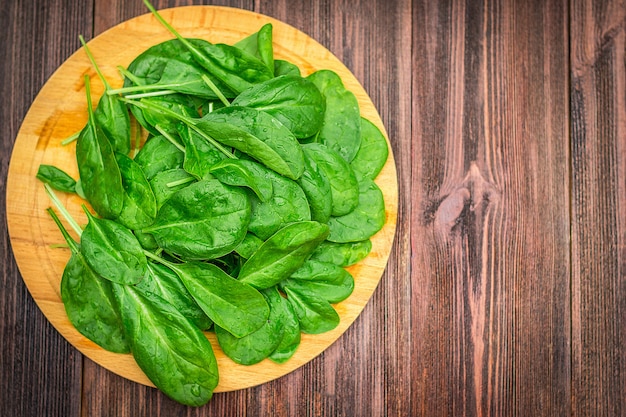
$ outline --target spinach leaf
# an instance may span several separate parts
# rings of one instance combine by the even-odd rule
[[[301,76],[301,72],[298,66],[288,61],[279,59],[274,59],[274,73],[275,77],[283,75],[297,76]]]
[[[350,164],[358,180],[365,179],[375,179],[378,175],[384,166],[388,157],[388,146],[385,138],[381,131],[372,122],[365,118],[361,118],[361,142],[360,147],[354,158]]]
[[[89,221],[81,236],[81,253],[93,270],[104,278],[116,283],[132,285],[140,281],[145,276],[147,265],[147,259],[143,253],[143,249],[134,234],[126,227],[112,220],[96,218],[83,206]]]
[[[223,328],[237,337],[242,337],[256,331],[267,321],[269,314],[269,308],[264,296],[252,287],[230,276],[218,267],[209,263],[194,261],[176,264],[152,257],[164,264],[177,274],[189,292],[204,312],[218,326]]]
[[[202,78],[207,72],[194,58],[191,52],[177,39],[171,39],[150,47],[132,61],[126,70],[133,76],[126,78],[124,88],[113,91],[117,93],[127,94],[136,92],[159,91],[168,90],[209,99],[215,99],[219,97],[212,88],[204,82]],[[214,84],[224,96],[231,97],[235,95],[231,90],[218,80],[214,80]],[[201,43],[201,40],[189,39],[193,43]]]
[[[307,291],[292,289],[288,287],[284,289],[288,300],[291,304],[298,318],[302,333],[313,334],[320,334],[334,329],[340,323],[340,318],[338,314],[331,304],[321,297]]]
[[[330,70],[319,70],[306,77],[315,84],[325,98],[326,110],[324,114],[324,121],[316,140],[339,153],[347,162],[351,162],[360,147],[361,137],[361,119],[359,106],[355,95],[344,86],[340,77],[334,72]]]
[[[311,214],[311,219],[323,223],[327,223],[331,216],[332,210],[332,202],[331,185],[327,176],[321,171],[313,158],[312,159],[305,150],[304,155],[305,168],[302,175],[297,181],[307,198]]]
[[[359,204],[353,211],[343,216],[331,218],[328,223],[330,228],[329,241],[343,243],[362,241],[368,239],[380,230],[384,225],[386,218],[386,214],[383,195],[381,191],[375,183],[371,180],[362,180],[360,185]]]
[[[279,304],[282,298],[274,286],[262,292],[269,306],[269,316],[262,326],[257,330],[243,337],[237,337],[217,325],[215,331],[219,345],[227,356],[235,362],[244,365],[251,365],[259,362],[266,358],[277,348],[281,341],[283,334],[282,311]]]
[[[280,297],[274,305],[274,309],[279,311],[281,324],[283,328],[281,340],[275,350],[269,355],[269,359],[279,364],[284,363],[293,356],[301,342],[301,332],[298,318],[290,302],[285,298],[279,295]]]
[[[84,39],[80,36],[80,40],[87,55],[105,88],[105,93],[101,96],[98,104],[94,112],[94,118],[95,122],[102,130],[110,142],[114,151],[120,153],[127,155],[130,151],[130,139],[131,135],[129,111],[125,104],[120,100],[118,96],[106,94],[112,89],[103,75]]]
[[[272,197],[273,189],[272,183],[265,175],[266,169],[254,161],[240,159],[238,160],[224,160],[211,166],[209,171],[212,175],[223,183],[234,186],[240,186],[250,188],[262,202],[266,202]]]
[[[146,6],[163,26],[175,36],[187,49],[198,63],[214,77],[222,82],[237,94],[254,84],[273,77],[273,73],[263,62],[251,55],[233,46],[222,44],[212,44],[206,41],[186,39],[167,22],[162,17],[147,0],[143,1]]]
[[[155,196],[149,183],[145,176],[143,171],[139,165],[126,155],[116,153],[116,157],[122,178],[122,183],[125,190],[123,207],[119,215],[116,220],[123,225],[130,229],[139,229],[149,226],[154,221],[157,210],[157,205]]]
[[[113,295],[111,282],[99,276],[90,266],[81,252],[77,243],[69,234],[53,210],[49,208],[47,210],[61,231],[71,251],[71,255],[64,269],[61,281],[60,291],[65,310],[72,325],[84,336],[106,350],[119,353],[130,353],[129,341],[125,335],[118,307]]]
[[[247,229],[265,241],[268,238],[288,223],[311,220],[310,211],[306,196],[301,188],[294,181],[279,175],[274,172],[269,170],[265,170],[263,175],[271,181],[273,191],[272,196],[268,201],[264,202],[260,201],[257,196],[249,192],[249,197],[251,204],[251,219]]]
[[[304,292],[310,292],[324,299],[330,303],[337,303],[346,299],[354,291],[354,280],[351,274],[343,268],[331,263],[327,263],[313,260],[308,260],[287,279],[283,281],[279,284],[282,289],[287,288]]]
[[[271,23],[267,23],[261,27],[259,31],[254,33],[234,44],[234,46],[245,51],[251,55],[254,56],[263,62],[273,74],[274,70],[274,64],[273,41],[272,30],[273,28]]]
[[[253,255],[244,263],[239,274],[239,280],[261,289],[268,288],[287,278],[301,266],[315,249],[328,235],[328,225],[311,221],[291,223],[282,228],[263,243]]]
[[[349,213],[355,209],[359,201],[359,185],[353,172],[349,164],[336,152],[321,143],[310,143],[302,146],[305,153],[310,159],[314,160],[320,171],[329,179],[332,202],[332,208],[331,212],[333,216],[341,216]]]
[[[197,304],[178,276],[178,275],[163,265],[152,262],[148,262],[147,274],[143,280],[136,284],[136,288],[140,289],[144,293],[153,293],[165,300],[186,317],[200,329],[203,330],[210,328],[213,322]]]
[[[36,175],[36,178],[57,190],[70,193],[76,193],[76,181],[64,171],[52,165],[41,164]]]
[[[323,126],[326,105],[322,95],[314,83],[301,76],[283,75],[255,85],[240,93],[231,104],[235,106],[252,107],[272,115],[288,128],[297,138],[305,138],[316,134]]]
[[[267,113],[251,108],[232,106],[217,110],[208,114],[195,124],[196,128],[200,129],[219,142],[225,145],[230,146],[248,155],[262,163],[269,168],[287,177],[296,180],[302,173],[304,168],[303,155],[300,145],[292,133],[276,119]]]
[[[251,233],[247,233],[242,241],[234,250],[241,258],[245,259],[249,259],[252,255],[263,243],[263,241]]]
[[[88,201],[99,215],[106,218],[116,218],[122,210],[124,199],[124,192],[121,175],[112,146],[102,130],[96,125],[91,104],[91,97],[89,77],[85,77],[85,83],[88,105],[88,122],[79,135],[76,145],[76,156],[82,189]]]
[[[187,259],[211,259],[227,254],[235,248],[245,236],[250,219],[250,202],[244,191],[237,188],[224,185],[216,179],[199,181],[177,191],[162,205],[157,214],[154,224],[142,230],[153,235],[161,248]]]
[[[372,243],[370,239],[361,241],[344,243],[340,243],[325,241],[321,243],[311,256],[310,260],[315,260],[332,263],[344,267],[352,265],[364,259],[371,251],[372,247]]]
[[[172,135],[174,136],[178,134],[178,126],[182,119],[195,118],[199,117],[199,113],[195,103],[189,96],[178,94],[174,94],[165,96],[143,98],[138,102],[144,105],[140,106],[135,105],[131,107],[137,119],[144,128],[154,135]],[[131,101],[130,104],[137,103]],[[130,101],[126,100],[127,104]]]
[[[180,136],[185,146],[184,158],[184,162],[183,166],[186,171],[198,179],[208,178],[211,168],[219,162],[227,158],[223,152],[222,152],[211,143],[201,136],[189,126],[181,123],[178,127]]]
[[[199,406],[206,404],[211,398],[219,379],[217,363],[212,347],[205,335],[190,321],[167,302],[155,294],[144,292],[132,286],[115,285],[115,294],[119,302],[125,330],[131,341],[131,350],[138,365],[157,388],[174,400],[186,405]]]
[[[174,145],[162,135],[158,135],[149,138],[137,154],[134,159],[141,167],[147,179],[150,180],[159,172],[171,169],[182,168],[185,154],[184,152]]]
[[[158,211],[168,199],[178,191],[186,187],[192,183],[196,182],[195,178],[182,168],[177,169],[171,169],[160,172],[157,173],[149,182],[155,196]]]

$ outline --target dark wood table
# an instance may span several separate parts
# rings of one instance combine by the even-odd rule
[[[195,410],[177,404],[155,390],[126,380],[84,358],[50,326],[26,289],[12,254],[5,220],[0,223],[0,416],[289,416],[439,415],[626,416],[626,5],[616,1],[460,1],[362,0],[277,1],[225,0],[218,4],[253,10],[287,22],[318,40],[346,64],[367,89],[387,128],[398,168],[399,196],[398,229],[388,267],[371,301],[350,329],[322,355],[287,376],[251,389],[217,394],[207,406]],[[9,0],[0,2],[0,217],[6,218],[5,183],[11,152],[20,124],[40,88],[59,65],[80,46],[79,33],[89,39],[119,22],[147,12],[140,0]],[[187,5],[192,1],[154,1],[157,8]]]

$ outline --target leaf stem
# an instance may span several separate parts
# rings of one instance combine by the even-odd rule
[[[61,145],[64,146],[69,144],[77,140],[80,135],[81,131],[79,131],[75,133],[61,141]]]
[[[89,59],[96,71],[98,75],[105,87],[105,90],[109,91],[110,87],[110,86],[102,73],[93,56],[83,36],[79,34],[79,39],[84,48],[87,55]]]
[[[78,253],[79,249],[77,243],[69,234],[67,230],[63,225],[61,221],[52,208],[48,207],[46,210],[52,218],[56,224],[63,236],[68,246],[66,246],[59,244],[53,245],[53,247],[69,247],[73,253]]]
[[[201,78],[214,93],[227,108],[231,105],[230,103],[224,95],[210,79],[206,74],[202,74]]]
[[[82,235],[82,229],[70,214],[62,203],[58,198],[53,189],[49,185],[44,183],[44,187],[47,194],[59,211],[72,227],[79,237]]]
[[[158,90],[160,91],[147,92],[143,93],[131,94],[125,96],[126,98],[133,99],[138,99],[148,97],[162,96],[167,95],[176,94],[177,92],[173,90]]]
[[[185,184],[191,182],[195,181],[195,178],[193,177],[188,177],[186,178],[185,178],[167,183],[166,184],[167,187],[170,188]]]
[[[155,129],[171,143],[181,151],[184,153],[185,151],[185,147],[183,146],[175,140],[173,136],[159,125],[154,125]]]

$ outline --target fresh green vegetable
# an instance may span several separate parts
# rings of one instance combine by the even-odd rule
[[[328,301],[312,292],[286,287],[284,289],[288,299],[292,306],[298,318],[302,332],[310,334],[320,334],[332,330],[339,324],[340,318],[336,311]]]
[[[119,353],[126,353],[130,352],[129,341],[124,333],[122,323],[113,294],[112,283],[98,275],[91,267],[81,252],[79,245],[69,234],[53,210],[48,208],[49,213],[61,231],[71,251],[71,255],[65,267],[60,285],[61,297],[69,320],[80,333],[106,350]]]
[[[135,286],[145,293],[151,293],[155,294],[170,304],[197,326],[201,330],[209,329],[213,323],[196,302],[176,273],[162,264],[153,262],[149,262],[146,277]]]
[[[359,186],[353,171],[350,166],[339,154],[328,147],[320,143],[311,143],[303,145],[303,149],[306,155],[316,163],[320,172],[329,180],[332,203],[331,215],[336,216],[340,216],[348,214],[355,209],[358,204],[359,198]]]
[[[267,357],[277,348],[281,341],[283,336],[282,311],[279,304],[282,298],[274,286],[262,292],[269,306],[269,315],[260,328],[253,332],[243,337],[237,337],[221,327],[216,325],[215,330],[219,344],[226,355],[231,358],[234,362],[245,365],[251,365],[259,362]]]
[[[344,243],[339,243],[326,241],[321,243],[311,256],[311,258],[309,259],[332,263],[339,266],[346,267],[357,263],[365,258],[371,251],[372,247],[372,243],[370,239],[361,241]]]
[[[116,154],[116,158],[122,179],[122,184],[125,191],[123,205],[122,209],[116,220],[123,225],[131,229],[140,229],[148,226],[153,223],[156,216],[157,208],[156,198],[148,181],[140,165],[126,155],[120,154]]]
[[[95,124],[100,128],[108,139],[114,151],[118,153],[127,154],[130,152],[130,139],[131,135],[129,111],[123,102],[116,95],[103,94],[101,97],[93,115]],[[112,89],[102,73],[84,39],[80,36],[80,40],[87,55],[105,88],[105,93]]]
[[[219,381],[217,362],[211,345],[203,333],[189,320],[167,302],[153,293],[144,292],[133,286],[114,285],[115,294],[119,304],[125,332],[129,338],[133,355],[137,363],[147,376],[160,390],[173,399],[185,405],[198,406],[205,404],[211,399],[213,392]]]
[[[68,317],[80,332],[108,351],[132,353],[138,365],[159,389],[180,403],[197,406],[209,401],[220,378],[212,347],[203,331],[214,331],[220,348],[234,361],[247,366],[268,359],[280,365],[296,354],[303,333],[317,334],[335,329],[341,320],[334,305],[347,299],[354,290],[355,279],[345,268],[362,260],[372,251],[372,238],[387,220],[383,197],[374,181],[388,158],[387,140],[375,125],[361,116],[356,98],[334,71],[319,70],[304,78],[295,64],[274,57],[272,24],[268,24],[231,46],[183,37],[145,0],[147,7],[175,38],[153,46],[137,56],[127,68],[117,67],[124,79],[123,88],[111,89],[82,37],[81,41],[106,90],[93,110],[89,80],[85,79],[88,121],[76,142],[77,182],[56,166],[41,165],[37,175],[54,203],[81,239],[75,242],[50,209],[71,251],[62,279],[61,294]],[[83,231],[54,194],[52,187],[84,197],[88,223]],[[127,121],[136,127],[131,136]]]
[[[386,214],[383,195],[381,191],[373,181],[369,180],[363,180],[360,185],[358,206],[352,211],[345,215],[331,218],[328,223],[330,230],[329,241],[341,243],[358,242],[368,239],[380,230],[384,225],[386,218]]]
[[[302,292],[308,292],[313,293],[331,303],[337,303],[343,301],[353,292],[354,286],[354,280],[351,274],[343,268],[331,263],[327,263],[313,260],[310,260],[305,263],[288,278],[280,283],[280,288],[288,288]]]
[[[368,178],[374,180],[378,175],[382,169],[388,157],[388,148],[386,140],[382,132],[368,119],[361,117],[361,141],[359,149],[354,158],[350,164],[358,180]]]
[[[300,267],[315,249],[328,235],[328,228],[325,224],[310,221],[292,223],[282,228],[263,243],[242,267],[239,276],[239,280],[261,289],[272,287],[288,277]]]
[[[85,82],[87,101],[88,122],[79,135],[76,145],[76,155],[82,188],[87,199],[94,209],[100,216],[113,219],[117,217],[123,208],[124,200],[124,191],[121,174],[118,166],[113,148],[101,128],[96,124],[92,109],[89,77],[85,76]]]
[[[298,138],[306,138],[317,133],[323,125],[325,112],[325,102],[320,92],[313,82],[296,75],[283,75],[255,85],[244,91],[236,97],[232,104],[238,106],[252,107],[270,114],[275,117],[289,129]]]
[[[346,89],[340,77],[334,72],[330,70],[318,70],[306,78],[316,85],[324,97],[326,109],[322,127],[316,139],[341,155],[347,162],[351,162],[360,148],[361,136],[361,121],[358,101],[352,92]]]
[[[145,276],[147,265],[147,259],[139,242],[129,229],[119,223],[112,220],[96,218],[83,206],[84,210],[88,217],[89,221],[81,236],[81,253],[94,271],[104,278],[119,284],[136,284]]]
[[[50,185],[54,189],[70,193],[76,192],[76,181],[64,171],[52,165],[40,164],[36,177],[43,182]]]
[[[250,203],[244,191],[221,183],[217,180],[201,180],[177,191],[162,205],[158,212],[154,223],[143,231],[152,234],[161,248],[187,259],[212,259],[229,253],[239,244],[245,235],[250,219]]]

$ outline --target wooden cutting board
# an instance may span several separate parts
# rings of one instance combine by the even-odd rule
[[[7,184],[7,218],[11,245],[23,279],[35,301],[49,321],[69,342],[90,359],[113,372],[131,380],[148,385],[153,385],[136,364],[132,356],[107,352],[79,334],[67,318],[60,296],[60,283],[62,272],[70,254],[69,249],[53,247],[63,242],[62,236],[45,209],[52,205],[41,183],[35,176],[40,164],[51,164],[59,167],[78,179],[74,145],[61,146],[61,141],[83,128],[87,120],[85,91],[83,78],[86,73],[91,77],[92,95],[95,104],[104,90],[83,49],[71,56],[52,76],[39,93],[26,116],[16,139],[10,163]],[[237,365],[223,354],[212,334],[206,334],[215,349],[220,373],[220,383],[215,392],[235,390],[257,385],[285,375],[317,356],[336,340],[353,322],[367,303],[381,278],[389,256],[395,232],[397,211],[397,181],[394,159],[390,147],[389,159],[376,181],[384,195],[387,218],[384,228],[372,238],[373,250],[366,259],[349,268],[355,279],[355,290],[349,298],[335,306],[341,318],[339,326],[332,331],[319,335],[303,335],[299,349],[287,363],[279,365],[267,360],[252,366]],[[387,136],[379,115],[360,83],[342,63],[319,43],[291,26],[266,16],[238,9],[210,6],[188,6],[160,11],[162,16],[185,37],[203,38],[211,42],[232,44],[257,30],[265,23],[273,23],[274,49],[276,58],[286,59],[298,65],[304,76],[318,69],[332,69],[341,76],[345,85],[357,96],[363,116],[372,121]],[[106,78],[114,88],[121,86],[122,82],[116,67],[120,65],[125,67],[146,48],[173,37],[149,13],[123,23],[94,38],[88,45]],[[82,200],[76,196],[57,193],[72,216],[82,224],[87,222],[80,206]]]

